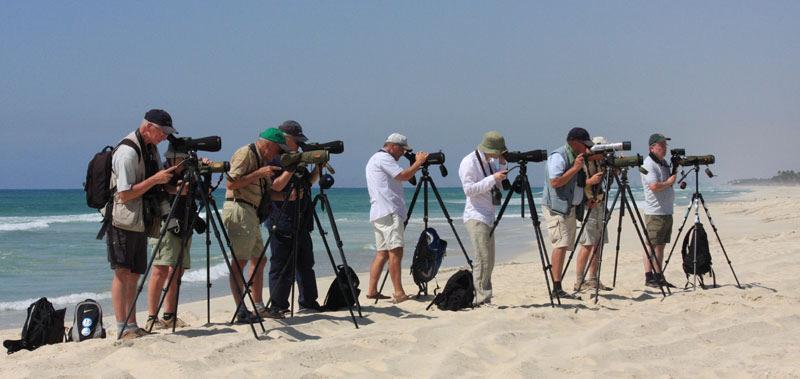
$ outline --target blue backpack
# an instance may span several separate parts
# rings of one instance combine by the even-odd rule
[[[411,272],[414,282],[419,288],[418,295],[424,294],[428,294],[427,287],[427,283],[435,278],[441,265],[443,259],[446,253],[447,241],[440,239],[438,233],[432,228],[427,228],[421,234],[418,240],[414,253],[411,268]]]

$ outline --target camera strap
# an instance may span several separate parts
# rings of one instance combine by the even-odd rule
[[[486,174],[486,170],[484,168],[484,164],[482,159],[478,150],[474,150],[475,154],[479,162],[479,164],[483,173],[485,177],[486,177],[490,176]],[[488,162],[488,159],[486,165],[487,165],[489,169],[490,174],[492,175],[494,174],[493,170],[491,166]]]

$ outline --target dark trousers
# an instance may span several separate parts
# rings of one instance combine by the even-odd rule
[[[269,287],[272,306],[281,309],[289,309],[289,298],[293,281],[293,261],[292,250],[294,246],[294,242],[290,234],[276,232],[273,236],[270,244],[271,252],[269,272]],[[297,237],[296,279],[299,289],[299,301],[301,305],[308,304],[317,300],[318,296],[315,273],[313,269],[314,264],[313,243],[309,231],[301,230]]]

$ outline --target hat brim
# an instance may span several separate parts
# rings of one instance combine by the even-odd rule
[[[501,155],[508,151],[506,150],[508,149],[496,149],[487,147],[480,143],[477,147],[478,150],[484,153]]]
[[[292,135],[292,137],[296,139],[299,142],[305,143],[306,142],[309,140],[303,133],[301,133],[297,135]]]
[[[671,138],[663,137],[665,138],[659,138],[652,142],[650,145],[651,146],[660,142],[672,141],[671,140]]]
[[[595,145],[594,144],[592,141],[588,140],[585,140],[580,142],[585,145],[588,148],[590,148]]]
[[[175,128],[171,126],[164,126],[156,124],[157,125],[158,125],[162,132],[168,135],[177,134],[177,132]]]

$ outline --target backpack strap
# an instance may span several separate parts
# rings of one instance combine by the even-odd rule
[[[105,208],[104,215],[101,227],[96,236],[96,240],[102,240],[107,231],[108,228],[111,224],[111,216],[113,211],[114,195],[116,192],[116,186],[114,186],[111,192],[110,198]],[[124,138],[112,149],[112,160],[113,158],[113,154],[120,146],[124,145],[132,148],[136,152],[138,161],[142,161],[142,155],[140,147],[130,139]],[[137,130],[137,140],[139,135]],[[113,164],[112,166],[112,173],[113,171]]]
[[[262,164],[261,158],[259,154],[258,153],[255,143],[250,143],[248,146],[250,150],[254,155],[256,159],[257,165],[260,168]],[[266,191],[265,187],[264,180],[263,178],[259,178],[259,184],[261,191],[261,193],[262,197],[266,195]]]

